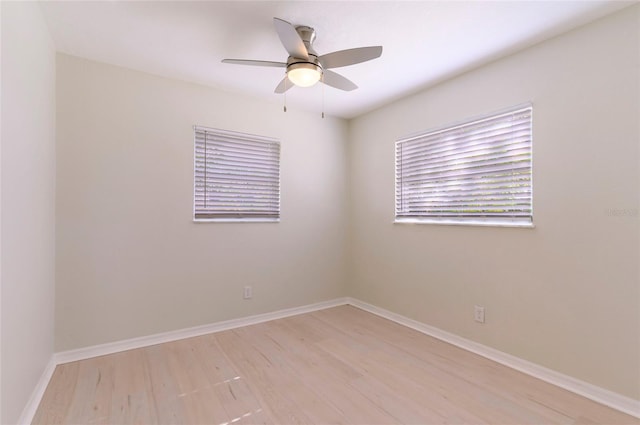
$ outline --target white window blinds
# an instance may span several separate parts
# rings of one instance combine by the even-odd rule
[[[400,140],[396,142],[396,192],[395,213],[397,222],[426,222],[531,225],[532,221],[532,106],[528,105],[497,114]]]
[[[205,220],[278,221],[280,213],[280,144],[277,140],[258,136],[201,127],[194,127],[195,135],[194,176],[194,220]]]

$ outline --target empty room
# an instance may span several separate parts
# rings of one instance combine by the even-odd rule
[[[622,1],[107,1],[1,1],[0,298],[0,424],[640,424],[640,3]]]

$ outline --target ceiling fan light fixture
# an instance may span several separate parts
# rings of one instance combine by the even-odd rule
[[[310,87],[316,84],[321,79],[322,73],[322,68],[318,65],[312,63],[304,62],[302,63],[295,63],[288,66],[287,71],[287,75],[290,81],[297,86],[302,87]]]

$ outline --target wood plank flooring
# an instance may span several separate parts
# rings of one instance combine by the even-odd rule
[[[639,420],[405,327],[350,306],[342,306],[330,309],[208,335],[66,364],[57,367],[34,418],[34,424],[318,424],[639,424]]]

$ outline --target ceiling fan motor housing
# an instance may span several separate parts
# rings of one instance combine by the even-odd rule
[[[296,29],[306,48],[308,53],[308,59],[293,57],[295,56],[289,56],[287,62],[287,73],[294,70],[305,69],[316,71],[319,75],[323,75],[323,69],[321,63],[319,62],[317,54],[313,48],[312,45],[315,40],[316,36],[315,30],[313,28],[306,26],[297,26]]]
[[[298,26],[294,27],[302,40],[309,54],[317,58],[317,54],[312,46],[314,41],[315,41],[316,37],[315,29],[311,27],[305,26]]]

